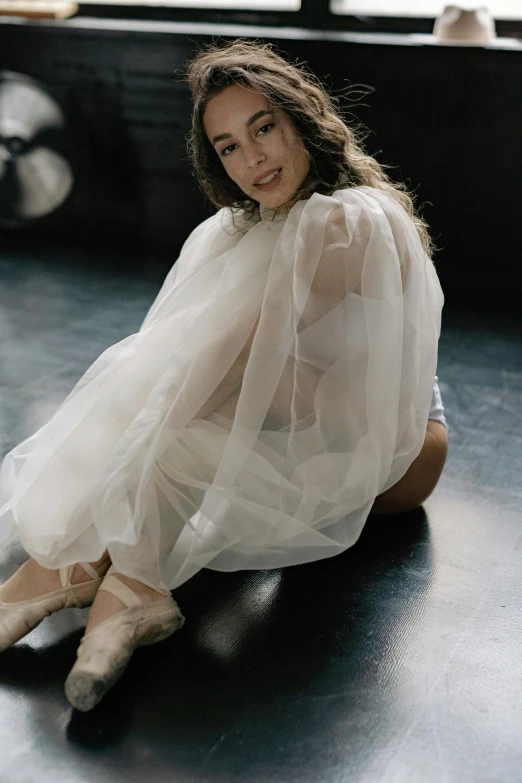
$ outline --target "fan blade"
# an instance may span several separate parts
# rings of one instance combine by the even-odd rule
[[[14,81],[0,81],[0,136],[7,137],[17,136],[27,141],[31,141],[39,131],[45,128],[59,128],[63,126],[64,120],[61,112],[56,103],[36,86]]]
[[[16,188],[11,184],[15,196],[12,201],[11,211],[20,219],[34,219],[51,213],[63,203],[71,191],[73,184],[73,176],[72,171],[66,159],[52,150],[43,147],[39,147],[26,154],[17,157],[14,164],[16,183]],[[2,201],[5,203],[5,195]]]

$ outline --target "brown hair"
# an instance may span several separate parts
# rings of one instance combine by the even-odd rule
[[[329,95],[319,80],[310,72],[289,63],[273,50],[272,45],[238,40],[225,45],[210,45],[198,53],[189,65],[187,79],[193,98],[192,128],[188,136],[188,146],[196,176],[204,193],[216,207],[230,207],[253,216],[259,209],[258,203],[246,195],[227,174],[206,134],[203,122],[204,114],[209,100],[226,87],[236,83],[262,93],[271,105],[285,112],[292,122],[310,157],[310,171],[293,200],[307,198],[314,192],[330,195],[337,189],[364,185],[380,189],[393,195],[412,218],[425,251],[430,256],[433,248],[427,225],[415,212],[413,201],[404,184],[392,182],[381,165],[363,149],[360,125],[356,130],[347,126],[342,118],[338,99]]]

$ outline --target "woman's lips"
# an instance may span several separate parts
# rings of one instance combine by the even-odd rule
[[[281,178],[282,168],[281,168],[273,179],[269,182],[265,184],[256,184],[254,187],[259,190],[263,191],[270,190],[275,187],[276,187],[279,182]]]

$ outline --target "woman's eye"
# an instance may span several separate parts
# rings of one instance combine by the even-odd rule
[[[273,123],[268,123],[262,126],[257,130],[256,135],[260,133],[265,136],[275,125],[274,121]],[[237,145],[235,144],[230,144],[221,150],[221,156],[228,156],[234,150]]]
[[[275,124],[276,123],[269,123],[264,125],[259,128],[258,133],[264,130],[265,129],[270,129],[266,132],[269,132]]]

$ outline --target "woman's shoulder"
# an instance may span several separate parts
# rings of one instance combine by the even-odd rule
[[[238,242],[242,234],[234,223],[234,217],[228,208],[220,208],[217,212],[202,221],[191,230],[184,243],[180,253],[180,258],[188,256],[206,258],[210,255],[217,255]]]
[[[233,217],[229,208],[219,208],[215,213],[198,223],[190,232],[184,244],[189,245],[197,241],[201,238],[208,237],[217,233],[228,232],[233,226]]]
[[[365,203],[369,205],[379,203],[381,204],[398,203],[393,194],[386,190],[377,187],[365,185],[357,185],[359,186],[339,187],[331,193],[331,198],[341,200],[344,202]]]
[[[387,206],[394,203],[398,204],[399,202],[392,193],[387,190],[376,187],[364,185],[356,186],[346,186],[340,185],[334,189],[329,193],[325,193],[318,190],[312,192],[307,198],[297,201],[290,211],[292,212],[304,209],[312,209],[320,205],[325,207],[329,205],[332,207],[337,203],[353,204],[373,206],[380,205]]]
[[[334,221],[338,221],[341,211],[353,226],[353,221],[364,221],[365,216],[372,216],[373,221],[378,221],[388,222],[392,219],[396,220],[398,216],[407,217],[399,202],[390,192],[374,187],[362,185],[364,186],[339,187],[327,195],[316,190],[308,199],[297,202],[291,212],[307,218],[307,222],[314,222],[321,216]]]
[[[347,222],[347,227],[362,226],[370,221],[375,228],[380,227],[385,230],[390,226],[404,229],[409,232],[414,226],[411,217],[404,208],[400,200],[394,193],[392,188],[387,189],[364,185],[359,186],[339,187],[329,195],[314,193],[309,200],[307,210],[310,217],[315,213],[328,213],[335,222],[342,211]]]

